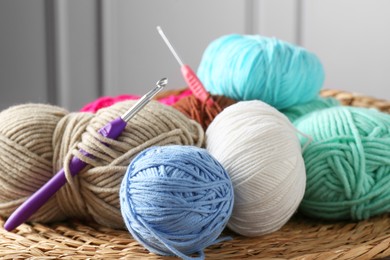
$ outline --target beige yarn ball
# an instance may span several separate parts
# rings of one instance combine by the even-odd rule
[[[168,145],[172,144],[202,146],[204,139],[204,133],[202,127],[194,121],[189,119],[173,108],[161,104],[155,101],[151,102],[133,118],[129,122],[123,132],[117,140],[113,140],[102,137],[97,131],[108,122],[120,116],[136,102],[127,100],[101,110],[95,115],[87,113],[69,113],[65,110],[56,106],[37,104],[29,104],[12,107],[0,113],[0,190],[0,215],[7,218],[14,210],[53,176],[59,170],[64,166],[68,177],[68,183],[63,187],[41,208],[29,220],[47,223],[73,217],[84,219],[92,219],[105,226],[123,229],[124,225],[120,211],[119,194],[120,184],[130,161],[142,150],[155,145]],[[67,165],[74,154],[78,157],[89,164],[85,169],[73,178],[71,177]],[[78,151],[82,149],[94,157],[87,157]]]

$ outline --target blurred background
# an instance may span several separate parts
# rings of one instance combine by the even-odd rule
[[[0,110],[15,104],[30,102],[52,103],[76,112],[85,104],[102,95],[137,94],[142,95],[153,87],[156,81],[163,77],[169,77],[169,89],[184,88],[185,83],[181,76],[179,66],[156,31],[156,26],[160,24],[183,60],[196,71],[204,51],[210,42],[223,35],[233,33],[272,36],[300,45],[317,54],[325,67],[326,77],[324,88],[340,89],[390,100],[390,1],[386,0],[289,0],[249,0],[245,1],[227,0],[194,0],[190,1],[172,0],[29,0],[0,0]]]

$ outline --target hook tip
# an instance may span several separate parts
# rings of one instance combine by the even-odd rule
[[[163,78],[161,79],[155,84],[161,87],[163,87],[167,85],[168,83],[168,78]]]

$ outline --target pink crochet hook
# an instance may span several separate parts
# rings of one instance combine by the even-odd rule
[[[191,69],[189,65],[185,65],[175,50],[160,26],[157,26],[157,29],[162,38],[176,59],[181,67],[181,72],[185,80],[195,97],[199,100],[206,103],[209,107],[210,106],[214,104],[213,99],[209,98],[209,94],[204,87],[202,83],[197,76],[195,72]]]
[[[63,168],[37,191],[15,210],[5,223],[4,228],[8,231],[10,231],[22,224],[57,192],[60,188],[66,184],[66,178],[64,168]],[[128,121],[136,114],[159,92],[165,87],[168,81],[165,77],[156,83],[156,87],[142,97],[126,112],[118,118],[108,123],[98,131],[103,136],[112,139],[117,139],[125,128]],[[70,162],[69,167],[72,177],[79,173],[87,164],[79,159],[78,157],[74,156]],[[83,150],[79,150],[86,156],[92,157],[93,156]]]

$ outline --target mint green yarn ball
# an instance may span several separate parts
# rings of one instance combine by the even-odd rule
[[[361,220],[390,211],[390,115],[371,109],[340,106],[313,112],[297,120],[294,124],[298,130],[312,137],[312,141],[303,152],[306,169],[307,179],[306,191],[299,210],[305,214],[316,218],[338,220],[342,219]],[[301,143],[303,145],[308,141],[302,138]]]
[[[210,43],[204,52],[198,69],[197,74],[207,90],[212,94],[222,95],[239,101],[260,100],[278,109],[283,109],[298,104],[302,104],[310,101],[318,95],[325,78],[324,68],[319,58],[313,53],[304,48],[279,39],[255,35],[249,35],[229,34],[216,39]]]
[[[319,110],[336,106],[340,106],[340,102],[336,99],[331,97],[326,98],[319,96],[313,100],[303,104],[293,106],[289,108],[281,110],[282,113],[286,116],[287,116],[290,121],[293,122],[299,118],[311,112]]]

